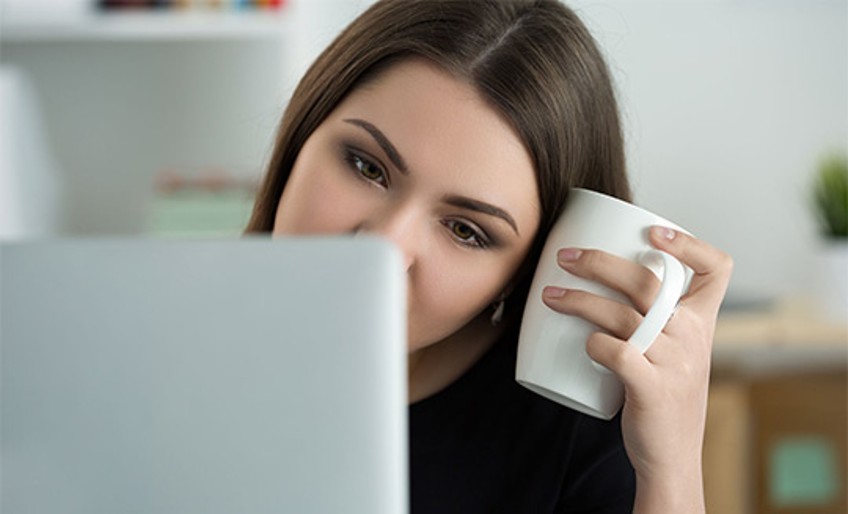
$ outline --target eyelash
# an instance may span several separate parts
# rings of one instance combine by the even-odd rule
[[[361,179],[382,188],[387,188],[389,185],[388,175],[383,167],[351,148],[347,147],[344,152],[344,159],[353,172]],[[486,236],[485,232],[477,228],[472,224],[453,219],[449,219],[442,222],[445,227],[449,229],[451,237],[461,245],[474,249],[484,249],[493,246],[493,242]],[[456,232],[457,227],[469,229],[472,234],[466,239],[460,237]],[[371,167],[380,173],[378,178],[372,178],[366,175],[364,171],[365,167]]]
[[[483,231],[476,228],[472,225],[461,221],[449,219],[442,222],[450,230],[451,236],[461,244],[470,248],[479,249],[484,249],[489,248],[493,244],[491,240],[487,238]],[[457,234],[455,230],[458,227],[464,227],[470,230],[472,234],[470,235],[468,239],[464,239]]]
[[[370,159],[349,148],[345,148],[344,157],[346,162],[357,175],[360,178],[376,185],[385,189],[389,184],[388,175],[383,167],[377,164]],[[363,170],[366,167],[371,167],[378,171],[380,176],[376,178],[368,177]]]

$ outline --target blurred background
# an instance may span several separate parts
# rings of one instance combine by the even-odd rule
[[[636,202],[673,220],[733,255],[737,267],[717,333],[705,462],[710,512],[846,513],[846,356],[848,352],[848,237],[823,221],[820,207],[836,204],[836,221],[846,218],[845,157],[848,146],[848,1],[839,0],[576,0],[567,3],[582,17],[604,49],[617,84],[626,133],[629,164]],[[255,189],[268,161],[275,130],[294,85],[313,59],[343,26],[372,2],[365,0],[190,0],[176,1],[0,0],[0,238],[109,235],[172,237],[235,236],[247,222]]]

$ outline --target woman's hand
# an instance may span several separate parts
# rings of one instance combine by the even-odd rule
[[[586,349],[590,357],[615,373],[625,386],[625,400],[622,416],[622,431],[625,447],[636,472],[637,482],[636,512],[702,512],[704,508],[701,468],[701,456],[705,424],[712,344],[718,310],[727,288],[732,269],[732,260],[728,255],[691,236],[655,226],[651,231],[651,242],[657,248],[670,254],[695,271],[692,282],[675,313],[653,344],[643,355],[626,342],[652,304],[661,284],[650,270],[640,265],[597,250],[564,249],[559,252],[559,264],[570,273],[602,284],[620,292],[631,300],[631,306],[581,291],[546,288],[544,302],[558,312],[583,317],[603,330],[590,336]]]

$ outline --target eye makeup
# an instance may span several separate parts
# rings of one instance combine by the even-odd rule
[[[390,186],[390,177],[389,173],[379,160],[374,158],[367,152],[363,151],[355,145],[348,143],[343,143],[340,150],[342,158],[349,170],[353,173],[360,179],[385,189]]]
[[[496,244],[486,232],[473,223],[469,221],[452,218],[448,218],[441,222],[450,232],[451,237],[461,245],[476,249],[484,249],[496,246]]]

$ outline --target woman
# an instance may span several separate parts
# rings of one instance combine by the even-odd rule
[[[625,385],[626,402],[621,415],[608,423],[584,416],[524,390],[513,381],[517,327],[541,247],[571,187],[585,187],[629,200],[617,106],[607,69],[591,36],[575,14],[555,0],[474,1],[468,0],[379,1],[349,26],[314,63],[297,87],[282,121],[269,169],[247,231],[298,234],[375,232],[395,242],[404,255],[409,285],[409,376],[412,512],[702,512],[701,457],[712,332],[732,267],[728,256],[689,235],[653,229],[652,244],[679,258],[696,272],[691,289],[661,336],[643,356],[624,343],[651,302],[657,282],[647,269],[595,250],[562,249],[559,262],[569,272],[606,284],[632,300],[627,306],[575,291],[546,289],[544,301],[555,311],[584,317],[602,329],[587,341],[588,354],[617,374]]]

